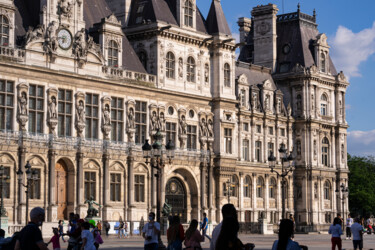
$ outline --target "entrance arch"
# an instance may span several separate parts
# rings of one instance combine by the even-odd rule
[[[67,208],[68,202],[67,198],[68,196],[68,192],[67,194],[68,188],[68,169],[64,161],[60,160],[56,163],[55,167],[56,177],[56,182],[55,187],[56,193],[57,215],[57,219],[60,220],[64,220],[68,219],[68,206]]]
[[[183,184],[179,178],[173,177],[168,180],[168,181],[166,185],[165,194],[165,202],[170,205],[171,205],[172,209],[171,211],[171,215],[176,215],[180,217],[181,223],[186,223],[187,221],[187,199],[186,190]]]

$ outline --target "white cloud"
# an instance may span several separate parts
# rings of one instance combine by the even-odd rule
[[[352,155],[365,156],[371,155],[375,156],[375,130],[370,130],[372,131],[354,131],[348,132],[348,153]]]
[[[332,46],[332,53],[333,60],[338,71],[343,70],[346,76],[350,77],[353,76],[361,76],[359,69],[359,65],[367,60],[371,55],[375,53],[375,21],[371,28],[364,29],[356,33],[349,29],[343,26],[339,26],[336,32],[335,36],[330,39],[330,43]]]

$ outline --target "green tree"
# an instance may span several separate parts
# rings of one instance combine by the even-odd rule
[[[358,215],[367,217],[371,215],[375,215],[375,162],[374,157],[366,157],[350,156],[348,153],[348,164],[350,172],[349,177],[349,208],[351,212],[354,216]]]

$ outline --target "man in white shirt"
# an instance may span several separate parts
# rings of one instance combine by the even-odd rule
[[[159,223],[154,221],[155,219],[155,213],[151,212],[149,214],[149,222],[143,227],[142,231],[142,235],[145,240],[144,245],[144,249],[147,250],[157,250],[158,248],[158,242],[159,242],[158,238],[160,231],[160,225]]]
[[[351,239],[351,227],[353,223],[353,219],[351,218],[350,214],[349,214],[346,220],[346,239]]]
[[[352,226],[351,224],[351,231],[352,235],[353,243],[354,250],[357,250],[357,247],[359,247],[359,250],[362,250],[363,246],[363,240],[362,236],[363,232],[363,228],[362,225],[359,224],[360,220],[359,218],[355,218],[355,222]]]
[[[222,207],[222,213],[223,219],[225,218],[232,217],[237,219],[237,212],[233,204],[228,204],[230,203],[226,204]],[[210,245],[210,250],[215,250],[216,244],[216,242],[220,234],[222,223],[222,222],[215,227],[212,233],[212,239]]]

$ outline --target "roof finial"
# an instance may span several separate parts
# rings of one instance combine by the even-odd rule
[[[314,20],[316,20],[316,11],[314,7],[313,14]]]
[[[298,3],[297,8],[298,6],[298,10],[296,11],[300,12],[300,3]]]

